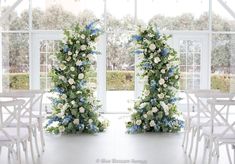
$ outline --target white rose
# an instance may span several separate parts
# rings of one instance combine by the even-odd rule
[[[86,110],[82,107],[80,107],[79,110],[80,113],[84,113],[85,111]]]
[[[140,106],[140,108],[144,108],[146,105],[146,103],[141,103]]]
[[[162,73],[164,74],[165,73],[165,69],[162,69],[161,72]]]
[[[93,55],[92,54],[88,54],[87,56],[89,60],[92,60],[93,59]]]
[[[68,95],[64,94],[60,97],[64,100],[68,97],[66,96]]]
[[[166,115],[169,115],[169,109],[168,104],[167,106],[164,102],[160,102],[160,104],[162,107]]]
[[[72,87],[72,89],[75,89],[76,88],[73,84]]]
[[[79,123],[79,119],[74,119],[73,123],[76,125],[80,124]]]
[[[66,68],[67,67],[63,64],[60,64],[59,68],[62,70],[65,70]]]
[[[150,92],[149,90],[145,90],[145,96],[149,96]]]
[[[148,115],[152,115],[153,114],[152,111],[148,111],[147,114]]]
[[[156,64],[160,62],[161,61],[159,57],[155,57],[154,59],[154,63],[156,63]]]
[[[85,39],[85,35],[83,33],[81,36],[82,39]]]
[[[68,55],[72,55],[72,52],[70,51],[68,51]]]
[[[177,75],[175,75],[175,79],[178,79],[180,77]]]
[[[151,120],[150,123],[150,127],[154,127],[155,125],[155,124],[154,120]]]
[[[72,102],[71,100],[71,104],[74,105],[77,103],[73,100]]]
[[[147,118],[147,114],[144,114],[143,117],[146,118]]]
[[[153,107],[152,110],[153,113],[159,112],[158,111],[157,107]]]
[[[79,48],[83,51],[86,50],[86,45],[83,45]]]
[[[65,111],[68,107],[68,103],[67,103],[63,106],[62,110]]]
[[[164,94],[162,93],[157,95],[159,96],[158,97],[161,99],[165,98],[164,97]]]
[[[71,59],[70,55],[66,60],[66,61],[70,61]]]
[[[88,120],[89,124],[92,124],[94,122],[92,121],[94,120],[90,119]]]
[[[75,83],[74,79],[70,78],[68,81],[69,84],[71,85]]]
[[[78,76],[79,79],[83,79],[84,78],[84,74],[82,73],[81,72]]]
[[[60,109],[64,108],[63,107],[63,104],[60,103],[56,106]]]
[[[62,133],[65,131],[65,127],[64,126],[60,126],[59,128],[59,132]]]
[[[150,44],[149,48],[152,52],[153,51],[157,48],[156,47],[154,44]]]
[[[73,67],[70,68],[71,71],[75,71],[75,68]]]
[[[167,85],[165,84],[162,86],[167,87]]]
[[[136,125],[141,125],[142,121],[141,120],[137,120],[136,123]]]
[[[76,65],[78,66],[82,64],[82,61],[81,60],[77,60]]]
[[[159,84],[162,85],[165,83],[165,80],[161,78],[159,81]]]

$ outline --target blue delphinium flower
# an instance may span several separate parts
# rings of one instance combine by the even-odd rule
[[[137,41],[142,40],[142,36],[138,35],[132,35],[132,40]]]
[[[54,92],[57,92],[61,94],[64,93],[64,88],[55,87],[54,90]]]
[[[169,73],[169,77],[173,76],[174,74],[175,69],[174,68],[170,68],[168,72]]]
[[[155,89],[155,88],[157,85],[156,81],[155,80],[151,80],[150,82],[150,86]]]
[[[78,123],[77,128],[79,131],[83,131],[85,127],[84,124],[79,124]]]
[[[83,102],[81,103],[85,102],[85,98],[83,96],[81,99],[80,97],[80,102]]]
[[[157,101],[156,98],[150,100],[151,105],[155,105]]]
[[[69,50],[69,48],[67,44],[65,44],[63,50],[64,53],[67,53]]]
[[[91,29],[91,35],[95,35],[99,33],[100,31],[101,33],[100,29],[96,28],[97,29]]]
[[[96,20],[94,21],[84,27],[88,30],[92,30],[94,28],[95,22],[96,24],[98,20]]]
[[[152,69],[152,65],[150,63],[146,62],[143,64],[143,68],[146,69]]]
[[[134,53],[137,54],[142,54],[144,52],[141,50],[135,50]]]
[[[167,56],[169,52],[169,49],[167,48],[165,48],[161,50],[160,55],[163,56]]]

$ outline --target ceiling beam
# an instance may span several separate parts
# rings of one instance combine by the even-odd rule
[[[222,0],[218,0],[218,1],[223,7],[224,8],[225,8],[230,15],[235,19],[235,12]]]
[[[3,13],[1,15],[0,19],[0,23],[2,23],[9,15],[23,0],[17,0],[14,4]]]

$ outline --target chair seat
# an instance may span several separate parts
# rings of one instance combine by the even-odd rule
[[[234,133],[231,131],[229,131],[223,135],[223,133],[227,128],[227,126],[215,126],[213,132],[213,137],[214,137],[222,142],[229,142],[233,141],[235,144],[235,133]],[[202,130],[202,134],[209,137],[210,135],[211,137],[211,127],[203,127]]]
[[[20,122],[22,122],[21,127],[37,126],[38,126],[38,122],[36,118],[32,118],[31,123],[30,125],[29,120],[28,118],[22,118],[21,117]],[[11,121],[13,122],[8,125],[11,127],[16,127],[17,123],[17,121],[15,120],[13,121]]]
[[[10,128],[4,128],[4,130],[11,138],[15,140],[18,139],[23,140],[27,140],[29,137],[29,132],[27,128],[20,128],[19,131],[19,138],[17,138],[17,128],[12,127]],[[3,140],[3,142],[10,141],[9,137],[7,137],[1,130],[0,132],[0,144]]]
[[[200,121],[198,124],[198,119],[196,118],[192,118],[191,122],[191,126],[210,126],[211,122],[210,123],[210,118],[204,117],[205,118],[200,118],[199,122]],[[222,123],[216,122],[213,124],[218,126],[223,124]]]

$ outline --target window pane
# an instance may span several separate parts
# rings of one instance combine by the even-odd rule
[[[2,36],[2,40],[3,40],[2,44],[3,64],[3,91],[6,90],[15,90],[19,89],[24,90],[29,89],[29,64],[28,45],[28,41],[29,37],[28,34],[18,33],[11,34],[7,33],[3,33]]]
[[[234,43],[235,41],[235,35],[229,34],[214,34],[212,39],[213,39],[212,55],[211,68],[211,88],[216,89],[218,89],[225,92],[234,92],[235,90],[235,82],[234,78],[235,70],[235,55],[234,57],[235,51]]]

